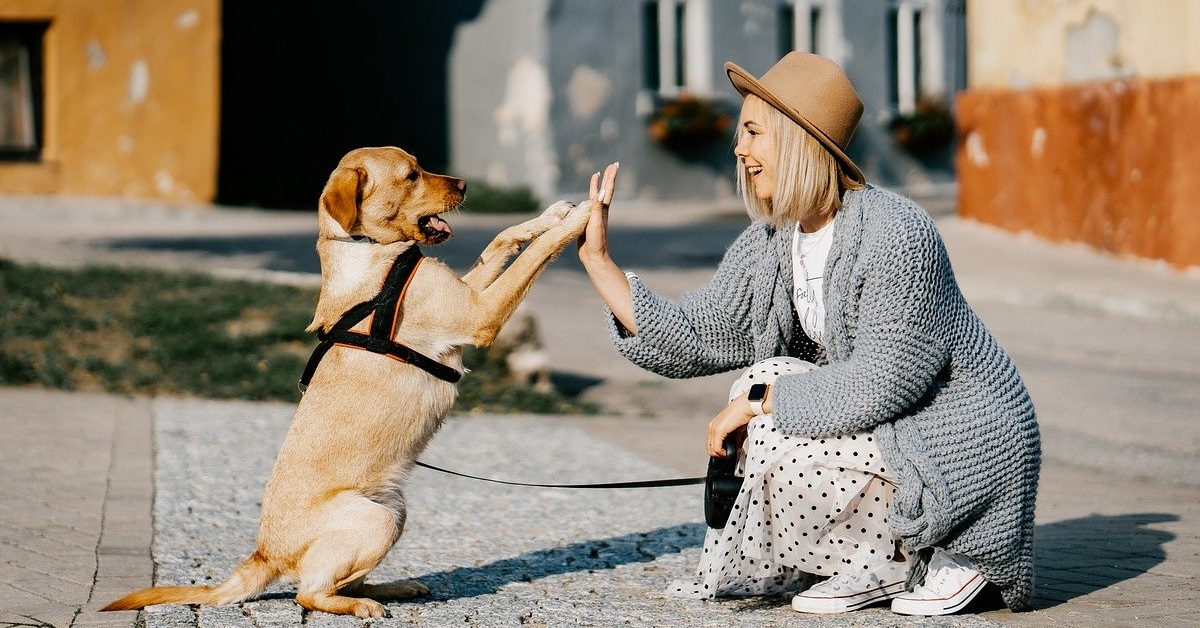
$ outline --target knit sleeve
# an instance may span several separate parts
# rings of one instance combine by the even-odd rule
[[[877,232],[877,236],[865,241],[858,263],[862,279],[857,296],[857,321],[848,358],[803,375],[779,377],[772,399],[775,422],[783,431],[815,437],[865,430],[906,413],[928,394],[949,360],[946,317],[951,310],[954,280],[946,252],[933,224],[926,216],[915,217],[910,214],[891,221]]]
[[[610,336],[617,350],[634,364],[653,372],[671,378],[699,377],[727,371],[751,364],[755,355],[751,328],[751,273],[765,249],[766,239],[762,229],[751,226],[730,246],[712,279],[699,289],[683,294],[677,302],[653,293],[637,276],[629,278],[637,335],[631,335],[606,311]]]

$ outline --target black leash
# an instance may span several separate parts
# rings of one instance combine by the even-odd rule
[[[546,488],[575,489],[603,489],[667,487],[705,484],[706,477],[664,479],[657,480],[617,482],[582,484],[549,484],[520,482],[501,480],[470,475],[449,470],[417,461],[415,465],[431,470],[469,479],[493,483],[516,486]]]

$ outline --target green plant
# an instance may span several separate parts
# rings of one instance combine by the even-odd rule
[[[725,110],[719,101],[702,98],[689,94],[683,94],[677,97],[662,100],[648,121],[647,131],[650,138],[665,147],[683,156],[693,156],[706,152],[715,142],[726,139],[732,127],[732,117]]]
[[[955,122],[952,114],[946,106],[937,100],[923,99],[916,106],[912,113],[896,115],[890,122],[888,128],[893,140],[898,147],[916,157],[924,159],[935,155],[951,144],[955,133]]]

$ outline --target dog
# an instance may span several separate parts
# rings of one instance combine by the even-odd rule
[[[162,586],[133,592],[101,610],[131,610],[154,604],[229,604],[249,599],[280,578],[297,582],[296,601],[305,609],[368,618],[385,616],[383,601],[404,600],[428,595],[428,589],[417,582],[365,584],[366,575],[381,562],[400,537],[407,519],[403,487],[411,467],[440,427],[458,394],[453,380],[463,369],[461,354],[464,345],[489,346],[549,262],[584,232],[593,200],[575,204],[560,200],[536,218],[506,229],[487,245],[475,265],[462,277],[436,258],[419,258],[404,286],[387,339],[433,361],[425,371],[416,357],[401,358],[334,342],[310,364],[311,383],[300,401],[264,491],[256,550],[219,586]],[[454,233],[442,214],[457,208],[465,198],[466,183],[461,179],[423,171],[414,157],[398,147],[372,147],[349,151],[330,176],[318,201],[318,251],[323,279],[310,332],[335,336],[345,313],[375,298],[399,258],[415,255],[414,246],[440,244]],[[340,333],[365,334],[379,316],[378,311]]]

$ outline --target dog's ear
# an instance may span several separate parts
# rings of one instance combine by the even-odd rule
[[[356,168],[339,168],[332,173],[320,197],[320,206],[348,233],[355,223],[361,198],[361,171]]]

